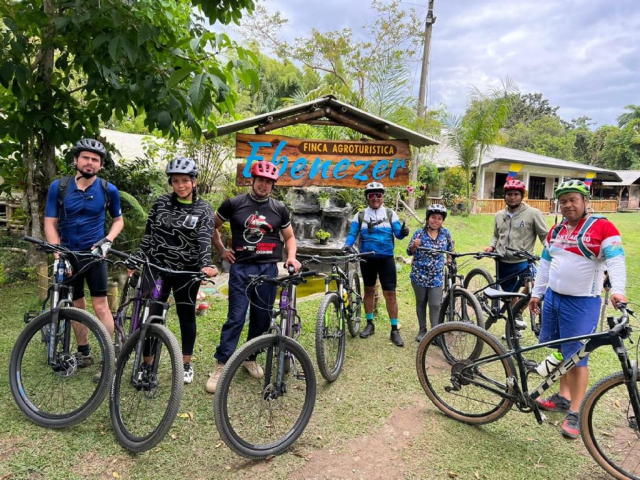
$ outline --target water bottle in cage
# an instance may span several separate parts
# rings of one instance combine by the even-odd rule
[[[55,281],[57,283],[62,283],[64,280],[66,268],[65,265],[65,260],[61,259],[56,259],[54,262],[53,268]]]

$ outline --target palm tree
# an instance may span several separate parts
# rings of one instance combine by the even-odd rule
[[[471,198],[471,174],[478,157],[479,143],[476,137],[478,132],[469,123],[464,121],[464,117],[455,116],[451,116],[446,119],[447,131],[447,139],[449,146],[454,149],[458,157],[460,164],[464,169],[466,174],[467,186],[466,190],[467,204],[469,207]]]
[[[640,105],[628,104],[630,105],[624,106],[625,110],[629,110],[629,112],[624,113],[618,116],[617,120],[620,128],[622,128],[633,120],[640,119]]]

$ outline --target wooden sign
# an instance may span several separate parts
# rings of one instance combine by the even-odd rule
[[[323,186],[364,188],[366,184],[374,181],[382,183],[386,186],[403,186],[409,184],[410,149],[408,140],[370,141],[339,141],[300,139],[276,135],[262,135],[236,134],[236,157],[244,158],[248,161],[237,165],[236,185],[251,185],[250,166],[255,161],[268,160],[279,166],[279,175],[278,186],[292,187]]]

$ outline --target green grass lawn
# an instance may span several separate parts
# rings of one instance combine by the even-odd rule
[[[580,441],[571,442],[560,438],[559,426],[563,418],[562,414],[550,414],[547,424],[537,425],[533,416],[519,413],[514,409],[498,422],[481,427],[471,427],[446,418],[428,401],[417,380],[415,365],[417,322],[414,311],[414,299],[408,276],[409,266],[400,267],[398,288],[401,330],[406,343],[405,349],[394,347],[389,340],[387,315],[381,307],[375,335],[368,340],[348,338],[346,361],[340,379],[328,385],[318,373],[318,394],[314,414],[304,434],[288,452],[267,462],[249,462],[235,455],[220,441],[213,418],[212,397],[203,389],[226,314],[225,298],[215,298],[206,315],[199,317],[194,361],[196,376],[193,384],[186,386],[179,416],[169,434],[161,444],[149,452],[133,455],[121,448],[113,435],[106,402],[83,424],[64,430],[47,430],[30,423],[15,406],[8,387],[7,373],[10,353],[16,338],[24,326],[22,319],[24,310],[35,307],[36,285],[11,285],[0,290],[0,363],[4,365],[0,385],[0,479],[9,478],[337,478],[583,479],[605,478]],[[452,232],[458,251],[478,250],[490,243],[493,216],[449,217],[445,224]],[[610,214],[610,218],[622,232],[627,256],[628,297],[632,300],[640,298],[640,288],[636,281],[640,275],[640,237],[637,233],[638,214]],[[320,297],[316,296],[298,303],[305,327],[300,341],[315,361],[313,330]],[[592,383],[619,368],[611,352],[603,349],[595,353],[590,363]],[[405,256],[406,240],[396,242],[396,254]],[[169,327],[178,335],[177,320],[172,312]],[[362,462],[381,462],[380,467],[366,469]],[[321,463],[340,471],[314,470]],[[473,261],[463,266],[468,271],[479,262]],[[397,435],[392,432],[394,426],[400,429]],[[546,219],[551,226],[553,216]]]

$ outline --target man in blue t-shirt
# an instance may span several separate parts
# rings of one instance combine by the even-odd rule
[[[106,182],[106,191],[97,175],[103,166],[107,152],[101,142],[93,139],[81,139],[73,149],[76,176],[69,178],[63,194],[59,192],[61,179],[53,181],[49,188],[45,211],[44,231],[47,241],[54,244],[59,244],[72,250],[89,252],[97,248],[105,255],[124,226],[120,205],[119,192],[114,185]],[[84,281],[86,280],[96,315],[113,336],[114,322],[107,301],[107,263],[83,258],[72,263],[73,276],[65,283],[73,288],[73,303],[76,308],[86,309],[86,301],[84,297]],[[74,326],[81,366],[88,366],[93,362],[88,343],[88,330],[82,325]],[[112,226],[106,236],[104,226],[107,207],[112,218]]]
[[[382,183],[373,182],[366,185],[364,192],[368,207],[362,212],[358,212],[353,218],[348,236],[343,249],[350,252],[359,237],[361,252],[375,252],[374,256],[368,258],[360,264],[364,288],[364,305],[367,324],[360,334],[360,338],[367,338],[375,333],[375,327],[373,322],[374,310],[376,281],[380,281],[391,325],[390,339],[393,344],[399,347],[405,346],[398,328],[398,308],[396,294],[397,276],[394,253],[394,238],[402,239],[409,235],[410,231],[404,222],[400,223],[397,213],[383,206],[385,189]]]

